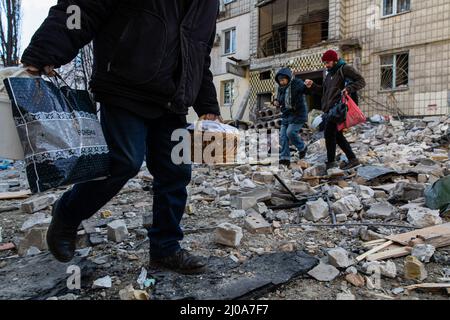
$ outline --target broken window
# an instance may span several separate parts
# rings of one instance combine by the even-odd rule
[[[234,28],[227,30],[224,32],[225,38],[224,50],[224,54],[231,54],[236,52],[236,29]]]
[[[258,110],[262,110],[268,107],[272,104],[272,93],[261,93],[257,95],[257,100]]]
[[[269,70],[270,71],[265,71],[260,73],[259,76],[259,77],[261,81],[266,80],[270,80],[271,78],[271,71]]]
[[[259,8],[259,53],[260,57],[265,57],[310,47],[328,39],[329,4],[328,0],[276,0],[264,5]]]
[[[222,84],[223,98],[223,105],[228,105],[228,106],[233,104],[234,94],[234,81],[232,80],[228,81],[224,81]]]
[[[409,53],[402,53],[398,54],[385,55],[380,57],[381,67],[381,90],[390,90],[406,88],[408,87],[409,77]]]
[[[394,15],[404,12],[409,11],[410,9],[410,0],[383,0],[383,16],[387,16]]]

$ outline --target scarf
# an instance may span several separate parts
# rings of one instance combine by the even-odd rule
[[[284,87],[280,87],[280,89],[278,99],[280,102],[283,109],[288,110],[292,109],[291,92],[291,87],[292,81],[290,81],[288,85]]]
[[[346,65],[346,64],[345,60],[341,58],[341,59],[338,60],[337,64],[333,67],[329,69],[327,69],[329,73],[333,76],[337,73],[339,69],[345,65]]]

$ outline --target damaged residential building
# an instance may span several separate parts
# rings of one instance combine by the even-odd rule
[[[253,0],[220,0],[220,10],[216,30],[216,36],[211,55],[211,70],[213,74],[222,116],[226,120],[249,120],[249,111],[247,104],[250,91],[249,80],[250,38],[251,11],[255,4]],[[192,110],[188,119],[192,121],[197,117]]]
[[[320,84],[324,75],[324,67],[321,61],[321,54],[328,49],[337,50],[345,60],[361,72],[367,82],[366,88],[360,92],[360,106],[367,115],[427,116],[448,114],[450,103],[450,2],[438,0],[422,1],[404,0],[260,0],[254,2],[251,9],[251,23],[250,68],[249,77],[251,91],[249,97],[250,119],[260,128],[274,126],[269,122],[265,122],[275,111],[271,105],[276,89],[274,76],[281,67],[290,66],[293,70],[295,75],[303,79],[311,79]],[[317,96],[307,97],[310,109],[319,108],[320,100]]]

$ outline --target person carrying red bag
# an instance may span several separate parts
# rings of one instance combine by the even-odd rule
[[[326,123],[324,132],[326,144],[328,160],[326,164],[328,169],[334,168],[338,167],[336,160],[336,144],[340,147],[347,156],[348,162],[341,165],[341,169],[346,170],[359,166],[360,162],[354,153],[349,143],[346,139],[341,130],[338,130],[338,124],[330,121],[326,121],[326,116],[335,105],[342,99],[342,95],[347,96],[353,94],[362,89],[366,86],[366,82],[360,73],[354,68],[346,63],[343,59],[339,58],[338,53],[333,50],[328,50],[323,55],[322,60],[327,70],[326,75],[324,79],[323,86],[321,86],[308,79],[305,82],[306,87],[314,93],[322,96],[322,109]]]

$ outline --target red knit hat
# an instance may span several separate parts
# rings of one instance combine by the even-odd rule
[[[333,61],[337,61],[339,60],[338,53],[336,51],[332,50],[329,50],[325,52],[322,57],[322,61],[325,62]]]

